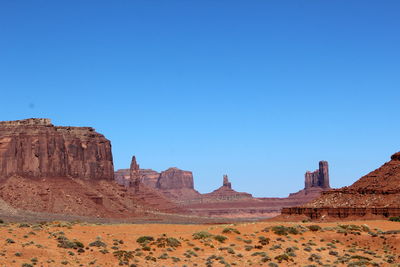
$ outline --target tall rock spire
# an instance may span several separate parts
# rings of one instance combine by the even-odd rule
[[[139,191],[139,186],[141,178],[140,173],[140,169],[138,164],[137,163],[135,155],[134,157],[133,155],[130,167],[130,187],[131,185],[134,189],[136,193],[137,192]]]
[[[313,172],[307,171],[305,174],[305,189],[307,189],[313,187],[320,187],[325,189],[329,189],[330,188],[329,177],[329,173],[328,162],[326,161],[320,161],[319,164],[319,169],[318,169]]]
[[[320,161],[319,164],[319,183],[321,187],[326,188],[330,188],[329,177],[329,173],[328,162],[326,161]]]
[[[229,182],[228,175],[224,174],[226,175],[223,175],[223,186],[226,187],[231,188],[231,183]]]

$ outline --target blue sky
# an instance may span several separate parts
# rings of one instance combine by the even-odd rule
[[[112,141],[115,169],[128,167],[131,155],[136,154],[141,167],[160,171],[172,166],[193,171],[196,189],[206,193],[221,185],[223,174],[228,173],[235,189],[259,196],[284,196],[303,187],[305,170],[316,170],[319,160],[329,160],[331,175],[331,185],[337,187],[348,185],[388,160],[391,154],[400,150],[399,102],[400,98],[400,1],[204,1],[23,1],[1,0],[0,5],[0,88],[1,92],[0,121],[37,117],[51,118],[55,125],[92,126]]]

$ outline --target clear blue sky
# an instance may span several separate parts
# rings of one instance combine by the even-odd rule
[[[141,167],[160,171],[172,166],[193,171],[196,189],[204,193],[221,185],[223,173],[228,173],[235,189],[259,196],[284,196],[303,187],[305,170],[315,170],[319,160],[328,160],[331,168],[331,184],[336,187],[348,185],[388,160],[391,154],[400,150],[400,1],[299,1],[205,1],[99,1],[26,1],[0,0],[0,87],[1,93],[0,120],[12,120],[33,117],[50,117],[55,125],[92,126],[112,141],[115,169],[129,167],[131,155],[136,154]]]

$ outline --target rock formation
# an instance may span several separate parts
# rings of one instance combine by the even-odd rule
[[[133,155],[130,167],[130,186],[134,188],[135,192],[137,192],[139,191],[139,187],[141,180],[141,178],[139,166],[136,161],[136,157],[134,156]]]
[[[90,127],[58,127],[52,125],[50,119],[27,119],[25,120],[0,122],[0,179],[4,179],[16,175],[23,177],[35,178],[48,177],[73,177],[91,180],[113,180],[113,161],[110,141]]]
[[[354,217],[362,217],[367,218],[373,216],[382,216],[386,217],[393,216],[400,216],[400,152],[392,155],[391,160],[376,170],[359,179],[351,186],[323,192],[321,196],[313,201],[303,206],[283,209],[282,214],[287,215],[304,215],[312,218],[331,217],[341,218]]]
[[[167,197],[176,202],[181,202],[191,198],[196,198],[200,195],[194,188],[193,176],[192,172],[181,170],[177,168],[170,168],[160,173],[157,172],[150,169],[140,169],[136,162],[136,157],[134,161],[132,161],[131,169],[126,169],[118,170],[115,174],[115,178],[116,182],[127,187],[135,188],[134,181],[138,184],[144,185],[157,191]],[[132,178],[134,176],[137,178]]]
[[[177,189],[181,189],[185,188],[190,189],[194,189],[193,175],[192,172],[188,171],[184,171],[174,167],[175,168],[170,168],[165,171],[161,172],[159,179],[158,179],[156,187],[161,190]]]
[[[230,183],[227,175],[224,175],[223,178],[223,187],[227,187],[227,188],[231,189],[231,183]]]
[[[17,210],[51,213],[97,217],[127,218],[145,213],[149,210],[174,212],[180,209],[160,194],[147,190],[144,198],[140,195],[136,195],[128,189],[120,186],[114,182],[113,160],[110,141],[90,127],[61,127],[52,125],[49,119],[28,119],[24,120],[0,122],[0,199]],[[136,178],[139,167],[133,158],[132,165],[132,177]]]
[[[150,169],[139,169],[140,178],[140,182],[150,188],[156,189],[157,182],[160,175],[160,173]],[[117,171],[116,171],[114,175],[116,182],[121,185],[128,187],[130,186],[130,169],[121,169]]]
[[[326,161],[320,161],[319,164],[319,169],[313,172],[311,172],[307,171],[305,175],[305,189],[308,189],[312,187],[320,187],[324,189],[328,189],[330,188],[329,181],[329,177],[328,162]]]
[[[151,188],[155,189],[169,199],[195,214],[200,216],[247,217],[269,217],[278,215],[283,207],[290,207],[304,204],[320,196],[321,192],[329,188],[329,180],[328,163],[322,160],[319,165],[319,169],[312,174],[315,178],[310,179],[309,171],[306,175],[306,188],[296,193],[291,194],[286,198],[254,198],[250,193],[238,192],[232,189],[232,185],[227,175],[223,175],[222,186],[210,193],[201,194],[194,189],[193,176],[191,172],[182,170],[175,168],[171,168],[163,172],[159,173],[150,169],[139,169],[141,179],[141,183]],[[132,186],[130,182],[130,169],[122,169],[115,172],[115,178],[118,183],[127,187]]]
[[[230,183],[227,175],[223,175],[223,182],[221,187],[217,189],[210,193],[204,194],[202,196],[202,202],[207,202],[222,201],[230,201],[244,199],[251,199],[252,195],[248,193],[240,192],[238,192],[232,189],[231,183]]]

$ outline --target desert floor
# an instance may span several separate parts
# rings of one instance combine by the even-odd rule
[[[350,221],[337,223],[296,223],[258,222],[222,225],[135,224],[96,224],[60,222],[46,222],[38,224],[18,223],[0,223],[0,266],[153,266],[400,266],[400,223],[385,221]]]

